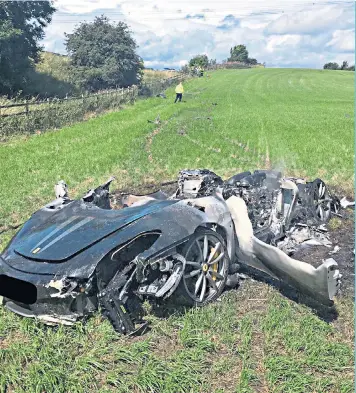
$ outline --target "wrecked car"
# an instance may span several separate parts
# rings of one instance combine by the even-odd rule
[[[55,187],[56,199],[33,214],[11,241],[0,257],[0,295],[6,308],[22,316],[36,318],[48,324],[70,324],[100,309],[110,321],[117,332],[132,334],[142,327],[143,303],[146,298],[161,302],[173,296],[184,304],[202,306],[217,299],[227,285],[233,286],[237,283],[239,266],[243,264],[259,269],[322,301],[331,301],[339,289],[340,277],[336,262],[331,258],[316,268],[306,263],[295,260],[281,250],[289,233],[297,228],[317,228],[328,220],[333,213],[337,214],[340,205],[337,199],[331,196],[324,182],[319,179],[308,183],[301,179],[283,178],[281,173],[273,171],[260,171],[240,173],[225,181],[209,170],[182,170],[179,175],[176,191],[172,196],[160,191],[145,196],[121,195],[119,206],[111,206],[109,188],[113,178],[76,201],[69,198],[67,186],[62,180]]]

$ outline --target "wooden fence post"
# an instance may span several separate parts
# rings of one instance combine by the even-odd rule
[[[51,99],[47,98],[48,105],[47,116],[47,129],[50,129],[50,121],[51,115],[50,100]]]
[[[83,93],[82,96],[82,116],[84,120],[85,114],[85,98]]]

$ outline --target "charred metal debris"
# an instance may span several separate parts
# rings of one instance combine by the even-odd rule
[[[118,333],[131,334],[141,331],[144,327],[142,304],[146,298],[159,304],[172,297],[182,304],[201,306],[217,299],[227,285],[237,285],[239,278],[239,266],[244,265],[259,269],[326,303],[330,303],[338,291],[341,277],[335,261],[331,258],[325,261],[317,268],[291,258],[296,250],[309,244],[331,246],[325,224],[334,215],[340,215],[340,209],[354,203],[333,196],[320,178],[310,182],[295,178],[284,178],[280,172],[261,170],[240,173],[226,180],[209,170],[182,170],[179,174],[175,192],[171,196],[161,191],[142,196],[122,194],[113,207],[109,187],[114,178],[75,201],[69,198],[67,185],[62,181],[55,185],[56,199],[33,214],[12,240],[0,258],[0,295],[6,308],[22,316],[37,318],[48,324],[70,324],[100,309]]]

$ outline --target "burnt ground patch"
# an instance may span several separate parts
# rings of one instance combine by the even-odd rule
[[[298,259],[302,261],[311,263],[316,268],[324,259],[332,258],[338,263],[340,272],[342,275],[342,282],[341,295],[354,295],[355,273],[355,257],[354,253],[355,233],[354,209],[346,209],[342,211],[342,218],[336,219],[338,218],[333,219],[328,223],[327,227],[329,230],[330,241],[334,244],[329,248],[322,246],[312,246],[298,251],[294,253],[293,258]],[[333,254],[329,254],[335,246],[341,247],[339,251]]]
[[[177,180],[172,180],[161,183],[149,183],[143,184],[129,188],[119,190],[115,190],[110,193],[110,197],[112,206],[114,208],[120,207],[120,200],[122,196],[132,194],[138,196],[143,196],[152,194],[159,191],[163,191],[165,193],[169,196],[174,194],[178,187]]]

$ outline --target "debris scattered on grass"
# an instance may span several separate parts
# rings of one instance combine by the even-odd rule
[[[355,206],[355,202],[353,201],[348,201],[346,197],[344,197],[340,200],[340,204],[342,208],[354,207]]]
[[[195,116],[194,120],[212,120],[212,118],[210,117],[198,117],[200,116],[196,117]]]
[[[158,125],[162,124],[161,123],[160,116],[159,114],[154,121],[150,120],[148,120],[148,123],[152,123]]]
[[[68,187],[66,183],[62,180],[60,180],[55,186],[55,192],[56,198],[64,198],[68,196]]]
[[[340,251],[340,247],[337,245],[336,245],[333,250],[328,253],[331,255],[338,253]]]

